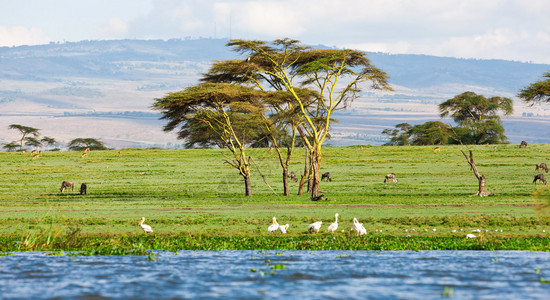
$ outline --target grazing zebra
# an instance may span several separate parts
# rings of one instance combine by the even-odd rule
[[[384,183],[388,183],[391,180],[395,183],[399,182],[398,181],[396,175],[394,173],[390,173],[385,176]]]
[[[287,178],[289,178],[295,182],[297,182],[297,178],[295,173],[294,172],[290,172],[287,176]]]

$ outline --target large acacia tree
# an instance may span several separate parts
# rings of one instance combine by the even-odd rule
[[[296,128],[308,150],[310,169],[309,176],[311,196],[317,196],[319,192],[320,176],[320,169],[322,158],[322,145],[328,135],[333,113],[338,110],[345,108],[357,98],[360,90],[359,84],[365,82],[371,82],[371,88],[390,90],[387,74],[373,65],[366,56],[364,52],[347,49],[313,49],[303,46],[299,41],[290,39],[279,39],[269,43],[262,41],[232,40],[227,44],[236,51],[245,55],[247,59],[222,61],[217,61],[204,77],[202,81],[211,82],[224,82],[252,86],[264,91],[277,90],[288,92],[292,97],[294,105],[291,109],[295,108],[299,115],[300,120]],[[302,97],[299,91],[302,87],[317,92],[317,98]]]
[[[550,72],[546,72],[543,76],[546,80],[541,80],[531,84],[527,87],[519,91],[518,97],[527,103],[532,105],[537,103],[546,102],[550,102]]]
[[[506,138],[499,113],[502,113],[507,116],[513,114],[513,100],[505,97],[492,97],[488,98],[470,91],[458,95],[439,104],[440,116],[443,117],[449,116],[460,126],[467,130],[460,137],[464,144],[476,144],[499,143],[506,142]]]
[[[166,96],[155,100],[153,108],[160,111],[168,122],[164,127],[165,131],[177,130],[178,138],[186,140],[186,146],[191,147],[195,145],[206,146],[213,145],[228,149],[232,154],[232,158],[228,158],[224,161],[236,169],[245,181],[245,196],[251,196],[251,158],[246,155],[246,146],[259,136],[264,134],[263,118],[264,114],[264,103],[260,101],[262,93],[249,87],[223,83],[204,83],[199,85],[189,87],[179,92],[170,93]]]
[[[26,138],[30,135],[34,136],[35,138],[39,136],[39,129],[27,126],[25,126],[17,124],[12,124],[7,128],[18,130],[22,135],[20,142],[19,149],[21,152],[23,144]]]

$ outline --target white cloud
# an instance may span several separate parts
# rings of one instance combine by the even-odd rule
[[[96,35],[102,38],[111,38],[124,37],[128,30],[128,26],[126,22],[121,19],[117,17],[111,17],[108,22],[108,23],[100,27],[96,31]]]
[[[31,45],[44,44],[49,42],[50,38],[44,33],[42,29],[35,27],[28,28],[23,26],[16,26],[10,27],[0,26],[0,46],[10,46],[27,45]]]

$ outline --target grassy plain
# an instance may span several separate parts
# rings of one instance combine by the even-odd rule
[[[157,149],[123,149],[119,157],[118,150],[92,151],[83,159],[80,152],[45,152],[35,161],[28,154],[0,152],[0,251],[37,250],[98,249],[107,244],[130,248],[138,244],[157,249],[354,249],[515,249],[550,250],[550,218],[537,213],[536,206],[547,198],[532,196],[536,192],[546,194],[546,186],[532,184],[536,164],[549,160],[550,144],[536,144],[520,150],[517,145],[479,146],[443,146],[440,152],[432,152],[433,147],[392,147],[376,146],[324,147],[322,170],[331,172],[334,181],[322,183],[321,190],[330,201],[311,202],[308,195],[297,196],[298,184],[291,181],[292,196],[282,197],[281,172],[275,153],[262,149],[250,149],[249,153],[258,164],[267,181],[279,195],[274,195],[254,169],[251,197],[244,197],[244,185],[236,171],[223,162],[222,149],[161,150]],[[496,194],[490,197],[474,197],[477,187],[477,181],[460,149],[472,149],[478,170],[487,177],[486,191]],[[335,212],[340,214],[339,230],[336,234],[320,233],[315,235],[307,233],[307,224],[322,219],[324,229],[333,222]],[[282,224],[290,224],[289,234],[268,236],[266,232],[273,216]],[[354,217],[364,224],[368,232],[368,236],[356,237],[349,231]],[[303,170],[303,150],[297,149],[290,169],[298,174]],[[154,228],[155,234],[146,236],[137,225],[142,216]],[[76,190],[62,193],[59,189],[63,180],[74,181]],[[385,173],[397,173],[398,183],[383,184]],[[78,190],[81,183],[88,183],[88,195],[79,195]],[[466,240],[465,235],[477,229],[481,230],[476,239]]]

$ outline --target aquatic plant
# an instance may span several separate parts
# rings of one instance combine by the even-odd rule
[[[284,269],[286,268],[285,265],[280,264],[276,264],[276,265],[271,266],[271,269],[280,270],[280,269]]]
[[[452,297],[454,291],[453,287],[447,287],[447,285],[444,289],[444,290],[441,294],[442,297],[446,297],[448,298]]]

